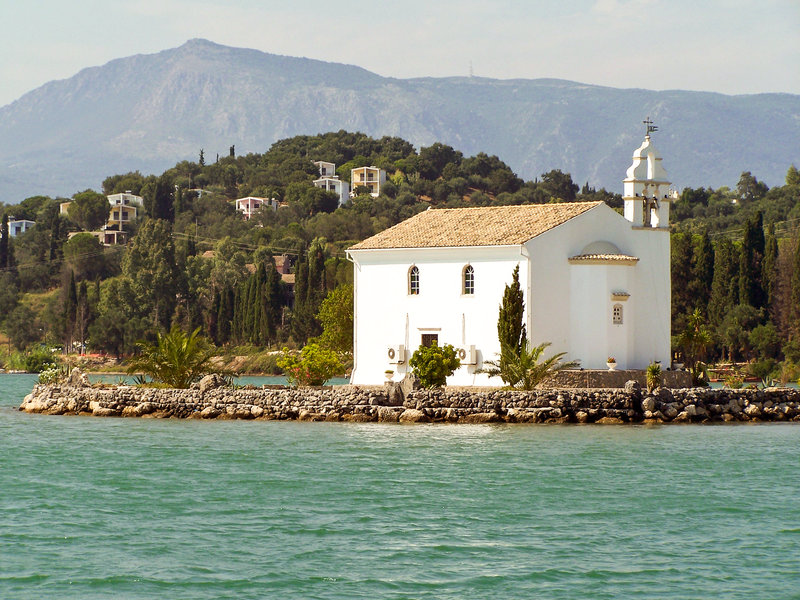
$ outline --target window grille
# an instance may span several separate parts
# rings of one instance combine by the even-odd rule
[[[409,272],[409,295],[419,295],[419,270],[416,266],[412,266]]]
[[[613,307],[612,317],[612,321],[614,325],[623,325],[623,308],[621,304],[615,304]]]
[[[468,295],[473,295],[475,287],[474,274],[474,270],[471,265],[467,265],[463,271],[463,294]]]

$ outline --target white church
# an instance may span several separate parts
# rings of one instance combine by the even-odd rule
[[[607,357],[615,357],[618,369],[644,369],[655,360],[670,365],[670,260],[669,207],[674,198],[661,158],[648,135],[636,151],[624,182],[624,217],[602,202],[583,202],[453,209],[430,209],[347,249],[355,270],[354,366],[351,379],[352,384],[381,384],[387,376],[398,382],[410,371],[409,360],[419,345],[450,344],[458,348],[462,366],[447,380],[449,385],[471,386],[502,385],[501,380],[478,372],[485,360],[497,360],[500,350],[497,329],[498,312],[506,284],[511,284],[513,268],[519,266],[519,281],[524,294],[526,327],[531,344],[552,342],[545,355],[562,351],[586,369],[606,369]]]

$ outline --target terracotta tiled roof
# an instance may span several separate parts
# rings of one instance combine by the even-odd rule
[[[455,209],[431,209],[418,214],[351,247],[356,250],[372,249],[447,247],[513,245],[521,244],[601,204],[601,202],[575,202],[571,203],[537,204]]]

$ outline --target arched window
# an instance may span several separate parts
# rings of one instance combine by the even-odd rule
[[[613,307],[612,317],[612,321],[614,325],[623,325],[623,308],[622,304],[615,304]]]
[[[462,287],[462,293],[466,295],[473,295],[475,287],[474,274],[474,268],[470,265],[466,265],[463,270]]]
[[[412,266],[409,271],[408,276],[408,287],[410,295],[419,295],[419,270],[416,266]]]

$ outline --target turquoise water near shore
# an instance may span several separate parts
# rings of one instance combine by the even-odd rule
[[[429,425],[157,420],[28,415],[15,410],[36,379],[25,375],[0,375],[0,598],[28,599],[407,598],[570,598],[800,598],[800,424],[692,426]]]

